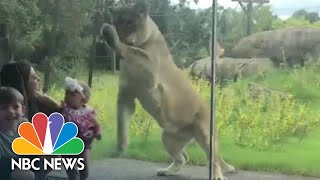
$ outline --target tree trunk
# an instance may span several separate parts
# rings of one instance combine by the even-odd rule
[[[252,32],[252,17],[253,3],[251,2],[248,3],[247,12],[247,35],[250,35]]]
[[[0,24],[0,68],[5,64],[9,62],[12,58],[12,52],[10,44],[9,28],[9,24],[8,24],[5,22]]]
[[[55,3],[54,8],[53,21],[52,28],[50,34],[50,46],[48,56],[50,57],[45,61],[45,65],[44,82],[43,92],[45,93],[50,89],[51,85],[52,66],[51,60],[52,62],[55,55],[56,57],[57,49],[57,34],[58,24],[59,8],[60,0],[56,0]]]

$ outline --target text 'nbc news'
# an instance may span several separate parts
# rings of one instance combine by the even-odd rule
[[[74,170],[77,166],[79,171],[83,170],[85,166],[84,165],[84,158],[54,158],[48,159],[44,158],[42,164],[40,158],[28,159],[30,158],[20,158],[16,161],[15,159],[11,159],[11,169],[13,170],[17,169],[22,170],[40,170],[40,163],[44,170],[52,169],[57,170],[62,170],[64,166],[66,170]]]

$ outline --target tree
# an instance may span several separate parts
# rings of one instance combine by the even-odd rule
[[[315,12],[308,12],[305,10],[299,10],[295,12],[294,12],[291,18],[298,19],[303,19],[309,21],[311,23],[313,23],[320,20],[319,14]]]
[[[9,24],[5,21],[4,21],[0,23],[0,67],[6,63],[12,58],[11,55],[13,54],[11,54],[10,39],[9,28]]]
[[[274,17],[272,13],[271,6],[269,5],[264,5],[266,6],[262,6],[255,8],[254,8],[253,12],[253,16],[254,32],[257,32],[271,30],[272,28],[272,23],[275,19],[275,15]]]
[[[299,10],[293,13],[292,18],[297,18],[295,19],[302,18],[306,18],[307,17],[309,13],[305,10],[301,9],[303,10]]]
[[[167,21],[169,20],[168,16],[165,16],[169,13],[170,9],[170,1],[168,0],[160,0],[162,1],[156,0],[148,0],[148,1],[150,5],[151,18],[153,19],[158,26],[160,31],[164,34],[167,34],[168,32],[168,23]]]
[[[308,16],[308,20],[312,23],[316,22],[320,20],[319,14],[315,12],[310,12]]]
[[[40,29],[38,25],[37,20],[40,16],[39,9],[37,5],[38,1],[28,1],[6,0],[0,0],[0,15],[1,37],[4,37],[0,41],[2,50],[6,60],[4,61],[6,62],[10,59],[16,59],[16,60],[24,58],[30,53],[34,52],[35,44],[37,44],[40,39],[41,27]]]

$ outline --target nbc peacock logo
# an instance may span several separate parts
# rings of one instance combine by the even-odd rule
[[[65,122],[64,117],[59,113],[53,113],[48,117],[43,113],[40,112],[34,115],[32,119],[32,123],[28,122],[22,123],[19,127],[18,132],[20,136],[13,141],[12,145],[12,149],[16,154],[21,155],[78,155],[82,153],[84,149],[84,143],[80,138],[76,137],[78,133],[78,128],[75,123],[69,122]]]

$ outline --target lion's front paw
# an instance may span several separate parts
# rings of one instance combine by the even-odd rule
[[[107,23],[104,23],[101,28],[100,30],[100,34],[103,38],[108,44],[111,48],[116,49],[119,43],[119,38],[116,30],[114,26]]]
[[[162,169],[160,169],[157,171],[157,175],[160,176],[166,176],[173,175],[179,171],[180,171],[180,170],[184,164],[185,163],[180,163],[174,162],[166,168]]]

